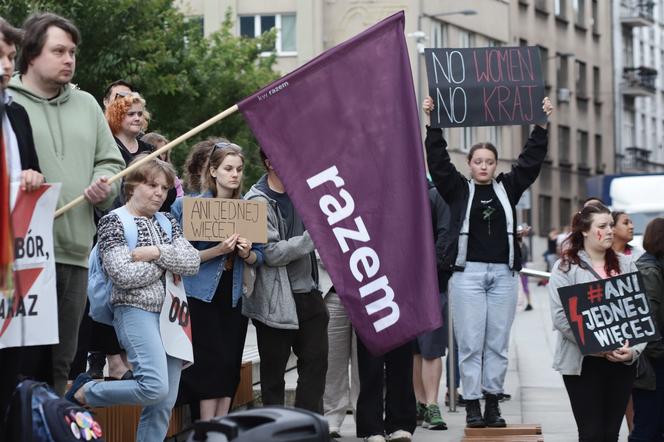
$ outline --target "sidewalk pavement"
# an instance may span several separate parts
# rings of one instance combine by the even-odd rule
[[[532,311],[522,311],[522,306],[517,313],[512,330],[509,365],[504,391],[512,395],[511,399],[501,403],[502,414],[508,423],[518,423],[541,424],[543,431],[545,442],[569,442],[577,440],[577,429],[566,392],[560,374],[551,368],[555,342],[551,322],[547,287],[536,287],[535,282],[530,282]],[[465,426],[465,408],[457,407],[457,412],[451,412],[443,406],[446,389],[444,375],[439,394],[439,401],[443,415],[449,429],[445,431],[435,431],[417,428],[413,438],[414,442],[441,441],[461,441]],[[353,442],[361,440],[355,437],[355,426],[352,415],[347,415],[341,430],[342,438],[337,440],[344,442]],[[286,380],[286,388],[293,390],[298,379],[294,369],[288,373]],[[251,352],[255,347],[255,334],[251,326],[244,353]],[[620,441],[627,441],[627,428],[623,421],[620,437]]]

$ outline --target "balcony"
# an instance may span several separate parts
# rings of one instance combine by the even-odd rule
[[[621,158],[623,171],[634,172],[647,172],[651,171],[651,163],[649,159],[651,151],[641,147],[631,146],[625,148],[625,155]]]
[[[656,86],[657,70],[652,68],[640,66],[641,67],[625,67],[623,70],[622,94],[635,97],[644,97],[653,96],[656,91]]]
[[[629,27],[651,26],[655,24],[654,11],[653,12],[655,2],[651,0],[623,0],[621,3],[621,12],[620,19],[622,24]]]

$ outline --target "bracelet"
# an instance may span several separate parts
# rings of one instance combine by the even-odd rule
[[[247,256],[242,258],[242,259],[246,261],[246,260],[250,259],[251,255],[251,250],[250,250]]]

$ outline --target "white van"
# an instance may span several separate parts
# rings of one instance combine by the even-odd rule
[[[634,239],[630,244],[634,246],[642,247],[643,235],[647,224],[656,217],[664,217],[664,175],[645,175],[639,176],[616,177],[610,182],[611,209],[615,211],[623,211],[628,213],[634,224]]]

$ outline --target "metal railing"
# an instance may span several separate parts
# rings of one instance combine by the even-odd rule
[[[650,91],[654,92],[656,89],[657,70],[649,67],[640,66],[638,67],[625,67],[623,70],[623,79],[626,81],[626,85],[630,87],[641,87]]]
[[[654,21],[654,11],[655,1],[643,1],[627,2],[623,1],[621,5],[621,17],[635,17],[642,18],[649,21]]]

